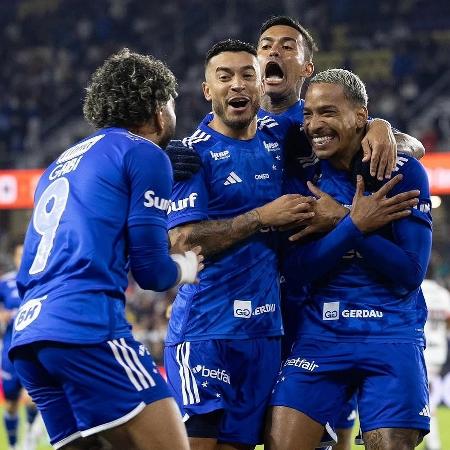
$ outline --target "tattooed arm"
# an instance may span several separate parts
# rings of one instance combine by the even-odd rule
[[[265,227],[272,226],[276,227],[289,224],[302,225],[315,214],[309,210],[314,199],[295,194],[290,194],[282,196],[271,202],[233,218],[227,219],[202,221],[179,226],[172,229],[169,233],[172,244],[179,242],[184,242],[187,249],[200,244],[203,256],[210,256],[226,250]]]

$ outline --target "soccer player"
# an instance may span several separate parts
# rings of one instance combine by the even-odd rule
[[[109,58],[94,73],[88,87],[83,109],[85,117],[98,130],[61,154],[45,171],[37,186],[33,216],[26,235],[22,262],[17,278],[19,293],[23,299],[15,320],[10,357],[23,384],[40,410],[54,448],[74,449],[101,448],[150,450],[155,448],[188,450],[188,439],[178,410],[146,347],[134,340],[125,315],[125,291],[129,266],[139,285],[144,289],[165,290],[178,284],[194,282],[202,265],[198,247],[182,254],[169,254],[166,216],[172,187],[170,162],[162,149],[170,139],[175,127],[174,99],[176,95],[176,82],[172,73],[161,61],[124,49]]]
[[[15,450],[18,439],[18,429],[19,421],[18,412],[19,400],[23,391],[21,383],[8,356],[11,341],[14,318],[20,305],[20,298],[17,289],[16,280],[17,270],[20,265],[23,249],[23,239],[15,239],[12,243],[11,248],[13,261],[15,269],[0,276],[0,325],[4,331],[1,361],[1,377],[5,400],[3,419],[8,438],[9,448]],[[35,405],[27,401],[26,409],[27,429],[26,428],[24,447],[25,450],[32,450],[36,447],[32,430],[32,425],[36,417],[37,411]]]
[[[413,449],[429,430],[427,381],[423,357],[423,330],[426,314],[426,307],[420,287],[428,263],[431,246],[431,219],[428,181],[423,167],[413,158],[401,155],[397,160],[395,172],[399,174],[372,195],[364,195],[364,184],[359,174],[356,185],[351,175],[352,160],[359,152],[367,118],[367,97],[364,85],[356,75],[340,68],[319,73],[312,79],[305,98],[304,121],[305,131],[320,162],[321,175],[318,181],[319,188],[349,208],[349,213],[331,232],[308,243],[288,249],[283,261],[286,283],[311,284],[310,296],[299,314],[297,339],[277,381],[273,396],[267,443],[270,450],[312,450],[319,443],[326,424],[331,424],[345,402],[356,392],[363,436],[367,450]],[[391,203],[402,198],[409,210],[393,212]],[[414,200],[398,192],[412,190],[420,197]],[[313,192],[319,192],[310,183]]]
[[[281,188],[283,145],[289,123],[268,118],[257,120],[261,91],[261,77],[254,46],[238,41],[228,40],[217,43],[207,52],[203,90],[206,99],[212,103],[213,115],[209,123],[203,122],[185,142],[199,153],[202,160],[202,169],[187,181],[175,183],[169,215],[170,238],[183,234],[190,245],[200,245],[207,259],[198,285],[181,287],[173,305],[166,342],[165,361],[168,379],[183,412],[192,450],[233,449],[251,449],[261,441],[267,404],[280,364],[280,338],[282,331],[279,297],[277,251],[277,234],[271,228],[287,224],[299,224],[310,217],[310,199],[296,194],[281,196]]]
[[[440,374],[442,367],[446,361],[448,352],[447,331],[450,325],[450,292],[435,281],[431,279],[425,279],[421,287],[426,301],[428,312],[428,316],[425,325],[426,348],[424,352],[425,361],[427,369],[430,391],[430,432],[425,438],[427,450],[441,450],[441,444],[438,423],[436,415],[437,404],[436,397],[434,394],[436,381]]]

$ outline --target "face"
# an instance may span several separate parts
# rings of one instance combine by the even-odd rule
[[[174,99],[171,97],[169,101],[162,107],[160,113],[161,117],[161,121],[162,127],[160,136],[159,145],[161,148],[165,148],[169,142],[174,137],[175,133],[176,124],[175,103]]]
[[[259,108],[262,89],[260,72],[256,56],[246,52],[223,52],[210,59],[206,68],[206,80],[203,84],[204,95],[207,100],[212,102],[212,108],[216,116],[228,127],[232,129],[246,129],[254,119]]]
[[[328,159],[349,153],[354,154],[355,147],[360,148],[360,131],[365,126],[367,118],[367,108],[356,105],[345,97],[343,87],[337,84],[325,83],[312,83],[306,92],[304,112],[304,129],[318,158],[323,159]]]
[[[283,25],[276,25],[269,28],[261,35],[258,45],[258,58],[260,65],[263,78],[264,88],[264,92],[270,96],[286,97],[294,95],[299,97],[304,78],[312,75],[314,68],[313,63],[306,60],[303,43],[304,43],[302,34],[294,28]]]

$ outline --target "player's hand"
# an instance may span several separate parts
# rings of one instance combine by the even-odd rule
[[[370,174],[377,177],[380,180],[391,177],[391,174],[395,167],[397,155],[397,145],[390,123],[382,119],[373,119],[368,126],[368,130],[361,143],[364,154],[363,162],[370,162]]]
[[[325,233],[334,228],[339,221],[349,213],[349,210],[336,201],[328,194],[322,191],[312,183],[308,181],[307,184],[309,189],[317,199],[317,201],[312,203],[312,208],[315,215],[310,220],[307,226],[297,233],[289,237],[289,241],[296,241],[312,234],[321,233]]]
[[[193,149],[183,144],[181,140],[171,140],[165,150],[171,161],[173,170],[174,180],[177,181],[183,181],[192,178],[200,169],[202,164],[201,159],[197,152]]]
[[[420,191],[414,190],[401,193],[389,198],[385,196],[402,180],[403,175],[399,174],[390,180],[382,187],[372,195],[364,196],[364,182],[362,176],[358,175],[356,190],[353,200],[350,216],[356,227],[363,233],[369,233],[393,221],[407,217],[411,214],[411,208],[418,204],[418,198]]]
[[[312,205],[315,200],[313,197],[307,197],[297,194],[286,194],[263,206],[255,209],[258,213],[263,226],[272,226],[277,227],[279,226],[290,225],[294,226],[299,225],[305,225],[305,221],[310,219],[314,216],[314,212],[312,210]]]
[[[195,283],[200,282],[197,276],[200,271],[203,270],[204,266],[203,262],[204,258],[201,252],[201,246],[197,246],[192,248],[192,250],[187,251],[182,254],[171,254],[171,258],[177,263],[179,269],[178,284]]]

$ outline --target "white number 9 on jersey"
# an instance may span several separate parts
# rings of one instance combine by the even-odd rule
[[[49,185],[42,194],[35,208],[33,218],[33,225],[37,233],[42,236],[38,246],[35,258],[29,271],[29,275],[37,274],[45,269],[53,244],[57,229],[59,225],[61,217],[65,209],[67,203],[69,192],[69,183],[67,179],[63,177],[58,179]]]

